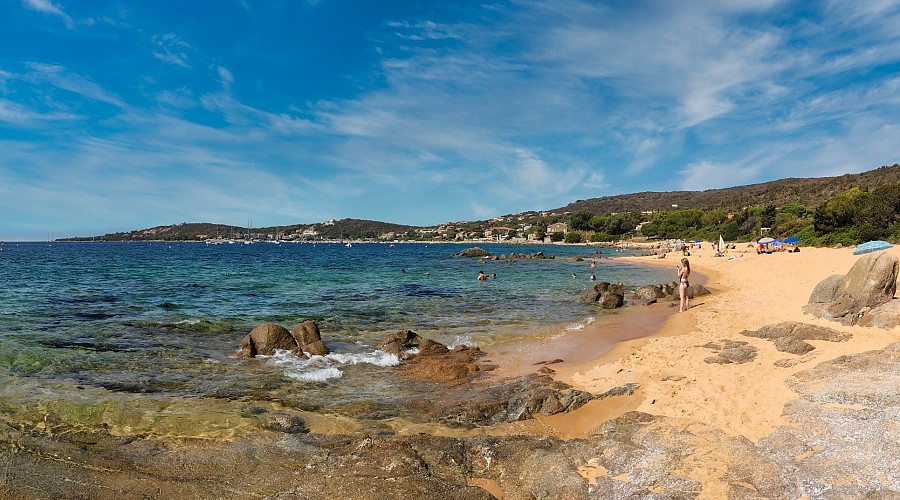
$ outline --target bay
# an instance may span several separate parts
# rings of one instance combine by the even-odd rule
[[[370,418],[388,418],[398,398],[416,397],[415,387],[400,387],[382,372],[398,361],[373,347],[387,333],[405,328],[448,345],[478,345],[485,349],[496,342],[578,328],[605,313],[593,305],[581,303],[578,296],[593,283],[587,278],[594,273],[598,281],[620,281],[631,287],[671,280],[671,274],[662,269],[615,261],[613,250],[582,246],[481,245],[493,254],[545,252],[556,259],[477,260],[450,256],[472,245],[355,243],[350,247],[338,243],[208,245],[196,243],[6,243],[0,246],[0,378],[6,411],[34,421],[50,405],[64,401],[78,409],[56,410],[62,420],[84,419],[84,409],[100,405],[107,409],[101,421],[124,419],[130,429],[156,411],[189,401],[198,420],[208,426],[211,418],[198,409],[215,407],[220,402],[234,402],[242,408],[263,402],[312,411],[321,410]],[[237,356],[241,339],[252,327],[267,321],[289,327],[308,319],[316,320],[333,355],[302,361],[287,355],[246,361]],[[574,257],[600,258],[595,270]],[[480,269],[497,279],[480,282],[475,279]],[[27,400],[32,407],[9,409]]]

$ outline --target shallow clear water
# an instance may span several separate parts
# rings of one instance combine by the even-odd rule
[[[194,397],[276,401],[298,407],[316,409],[325,395],[329,405],[354,405],[364,400],[377,407],[395,388],[389,380],[374,380],[372,375],[393,362],[372,348],[386,333],[407,328],[447,344],[472,343],[483,345],[505,338],[581,323],[602,312],[579,301],[579,294],[592,284],[588,279],[593,272],[599,281],[620,281],[633,286],[670,280],[668,270],[634,265],[603,257],[592,271],[586,262],[569,262],[572,256],[596,257],[593,247],[481,245],[494,254],[545,252],[555,260],[522,259],[512,263],[450,257],[470,245],[432,244],[355,244],[351,249],[339,244],[255,244],[211,245],[184,243],[5,243],[0,250],[0,374],[8,381],[39,387],[57,396],[70,397],[65,391],[100,391],[91,397],[150,395],[163,399]],[[287,327],[308,319],[317,320],[327,345],[340,355],[303,362],[280,358],[245,361],[234,358],[242,337],[255,325],[271,321]],[[477,271],[497,274],[497,280],[477,282]]]

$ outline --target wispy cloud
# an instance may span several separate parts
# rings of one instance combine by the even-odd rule
[[[73,120],[79,118],[78,115],[61,112],[40,112],[21,104],[4,99],[0,99],[0,122],[23,127],[32,127],[44,124],[44,126],[47,122],[63,120]]]
[[[119,107],[126,107],[125,102],[119,97],[101,86],[78,74],[68,72],[64,67],[59,65],[35,62],[26,64],[32,71],[27,75],[29,79],[46,82],[56,87],[93,100]]]
[[[192,48],[189,44],[175,34],[169,33],[166,34],[153,36],[151,40],[155,48],[153,52],[153,56],[163,62],[176,65],[185,68],[189,68],[187,51]]]
[[[71,17],[67,14],[58,6],[49,0],[23,0],[23,5],[28,8],[33,10],[61,18],[69,29],[74,29],[74,23]]]
[[[99,61],[68,60],[63,52],[6,64],[0,72],[0,122],[15,132],[1,137],[0,178],[26,187],[4,192],[4,208],[28,205],[23,192],[71,218],[80,217],[74,205],[87,204],[86,219],[139,217],[121,210],[135,199],[161,217],[218,219],[219,213],[243,222],[255,211],[308,220],[353,215],[424,224],[440,220],[483,217],[532,208],[556,208],[576,199],[642,190],[705,189],[791,176],[828,175],[897,162],[900,80],[892,69],[900,62],[900,7],[893,2],[826,2],[799,10],[787,0],[708,2],[702,0],[601,3],[584,0],[521,1],[463,8],[391,9],[393,15],[341,40],[364,44],[351,58],[326,61],[332,73],[318,71],[323,61],[306,58],[324,47],[277,42],[284,9],[232,4],[234,27],[249,18],[272,25],[261,53],[259,33],[234,32],[234,45],[141,8],[143,26],[125,26],[139,17],[85,9],[91,33],[130,35],[142,52]],[[59,3],[31,0],[26,8],[67,19]],[[319,9],[300,6],[311,21],[326,22]],[[76,44],[82,34],[72,30],[61,34]],[[11,175],[13,168],[35,172],[32,177]],[[385,12],[372,6],[372,18]],[[138,61],[120,70],[115,64]]]

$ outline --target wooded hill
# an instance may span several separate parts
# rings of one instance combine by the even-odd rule
[[[900,182],[900,163],[857,174],[847,174],[835,177],[811,178],[789,178],[763,183],[727,188],[698,191],[645,192],[579,200],[552,212],[576,212],[583,211],[600,214],[634,211],[647,211],[672,210],[674,204],[679,209],[722,209],[737,211],[747,207],[773,205],[778,207],[793,203],[814,207],[855,186],[864,190],[887,184]]]
[[[347,240],[406,239],[456,238],[459,234],[481,238],[489,227],[506,223],[524,236],[526,230],[543,232],[552,222],[568,222],[573,244],[583,238],[593,241],[613,241],[634,235],[638,224],[645,223],[641,230],[642,235],[663,238],[712,238],[724,233],[731,240],[751,239],[764,228],[769,228],[773,234],[796,235],[808,244],[852,243],[867,239],[884,238],[900,238],[900,163],[856,174],[819,178],[791,178],[751,185],[701,191],[647,192],[580,200],[549,213],[529,212],[489,220],[450,224],[439,236],[434,228],[424,228],[369,220],[347,219],[326,222],[259,228],[250,228],[208,223],[184,223],[93,237],[70,238],[69,241],[194,241],[220,238],[266,240]],[[652,217],[640,213],[654,210]]]

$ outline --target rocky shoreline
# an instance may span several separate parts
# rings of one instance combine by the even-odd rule
[[[285,498],[425,498],[490,499],[492,490],[507,499],[532,498],[703,498],[703,484],[695,478],[698,470],[721,475],[727,498],[890,498],[898,492],[896,462],[870,460],[874,456],[900,456],[900,440],[894,423],[900,419],[900,404],[894,388],[900,379],[900,342],[886,348],[830,361],[796,374],[789,383],[798,397],[784,409],[790,422],[757,443],[719,431],[685,430],[676,419],[634,411],[599,424],[580,439],[562,440],[542,435],[447,437],[433,435],[361,434],[326,435],[306,433],[303,427],[281,415],[269,415],[265,433],[228,442],[112,436],[99,430],[46,437],[34,431],[6,429],[3,433],[3,498]],[[827,456],[815,453],[823,448],[831,451]],[[852,469],[854,481],[843,480]]]

